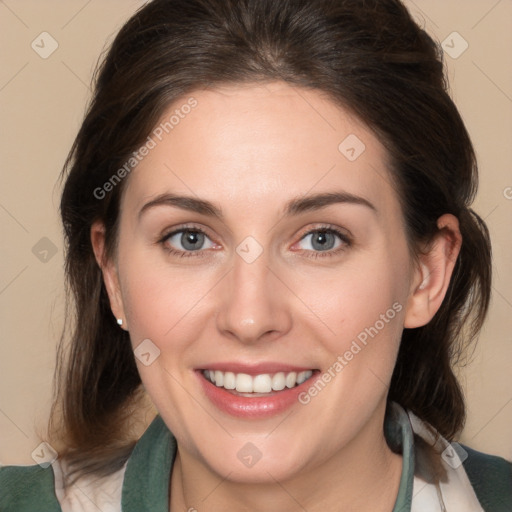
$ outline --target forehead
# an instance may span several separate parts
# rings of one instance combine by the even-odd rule
[[[255,209],[280,205],[287,198],[314,192],[340,190],[365,197],[381,208],[396,208],[398,202],[387,167],[387,153],[377,138],[365,125],[348,111],[335,104],[319,91],[302,89],[279,81],[260,85],[233,85],[196,91],[175,101],[164,113],[150,135],[153,147],[131,173],[125,195],[131,206],[137,208],[152,197],[167,192],[194,195],[221,205],[223,209],[252,205]]]

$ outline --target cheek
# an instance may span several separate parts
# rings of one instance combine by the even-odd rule
[[[162,345],[172,339],[173,350],[180,350],[180,344],[186,345],[188,339],[193,338],[194,330],[200,328],[201,322],[195,321],[201,313],[201,301],[209,292],[212,288],[212,277],[203,270],[192,271],[170,266],[160,261],[150,265],[150,258],[142,255],[132,255],[120,271],[124,277],[122,284],[124,306],[131,337],[134,344],[140,339],[148,338],[154,340],[157,345]],[[185,327],[188,333],[182,332]]]
[[[324,274],[314,274],[298,282],[297,294],[319,321],[318,326],[323,324],[327,339],[332,339],[334,344],[354,338],[360,333],[377,324],[380,332],[393,324],[396,333],[401,330],[403,317],[400,313],[405,307],[407,283],[399,266],[395,266],[392,258],[375,259],[362,257],[351,264]]]
[[[387,391],[393,372],[400,343],[405,311],[404,300],[398,277],[374,267],[372,272],[351,272],[343,278],[325,280],[324,286],[315,286],[316,293],[309,295],[311,308],[321,320],[312,319],[308,325],[310,334],[316,335],[317,345],[321,342],[324,355],[320,378],[322,382],[313,384],[299,396],[300,403],[306,406],[311,403],[319,415],[331,410],[326,416],[343,431],[350,432],[355,424],[372,411]],[[340,420],[337,406],[343,403],[344,415]],[[325,327],[323,337],[318,337],[322,323]]]

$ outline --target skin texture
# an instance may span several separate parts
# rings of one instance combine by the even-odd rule
[[[123,319],[134,348],[147,338],[160,349],[160,356],[148,367],[137,361],[144,387],[179,444],[170,487],[172,510],[267,510],[270,502],[275,510],[392,510],[401,475],[401,457],[388,449],[382,428],[388,389],[403,328],[423,325],[431,319],[443,300],[461,243],[457,219],[449,214],[439,218],[440,233],[426,254],[416,263],[408,248],[399,201],[386,165],[386,149],[365,125],[316,91],[298,89],[278,81],[262,85],[233,85],[192,94],[199,104],[157,144],[130,174],[122,199],[118,249],[113,261],[103,255],[103,226],[98,222],[91,228],[91,240],[104,276],[114,316]],[[364,329],[374,325],[395,303],[402,307],[307,406],[297,403],[283,413],[264,419],[235,418],[219,410],[204,395],[194,369],[208,367],[208,363],[231,361],[246,363],[279,362],[327,371]],[[346,192],[369,200],[376,210],[359,204],[340,203],[290,216],[284,214],[285,204],[292,199],[319,192]],[[142,206],[165,192],[213,201],[223,213],[223,220],[165,204],[148,209],[138,217]],[[186,252],[178,235],[161,243],[162,237],[186,223],[208,234],[200,251],[188,251],[190,258],[169,254],[169,247]],[[324,251],[312,245],[315,234],[308,231],[331,226],[351,238],[349,244],[335,237],[334,248]],[[349,134],[355,134],[366,146],[359,158],[351,162],[337,147]],[[264,251],[249,264],[235,250],[250,235]],[[236,455],[247,442],[253,443],[263,455],[253,467],[245,467]],[[186,102],[186,98],[171,105],[162,120]]]

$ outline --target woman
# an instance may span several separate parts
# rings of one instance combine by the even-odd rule
[[[61,351],[60,378],[52,425],[58,458],[45,467],[1,468],[0,510],[249,511],[287,510],[427,511],[510,510],[512,506],[512,464],[450,442],[464,426],[464,399],[450,364],[478,333],[488,308],[491,280],[490,243],[484,222],[469,208],[478,185],[475,158],[466,129],[446,91],[441,54],[431,38],[416,25],[399,1],[287,0],[153,0],[132,17],[120,31],[99,71],[94,97],[68,159],[61,208],[67,243],[67,276],[77,309],[69,354]],[[145,391],[159,413],[139,441],[133,441],[135,420],[144,408]]]

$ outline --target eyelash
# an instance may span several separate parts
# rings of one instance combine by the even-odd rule
[[[340,247],[326,251],[318,251],[302,250],[308,253],[307,257],[314,258],[334,257],[352,245],[352,240],[348,235],[329,225],[321,225],[302,234],[299,241],[303,240],[307,236],[319,232],[334,234],[341,240],[342,244]],[[208,237],[208,235],[202,228],[192,225],[184,225],[162,236],[158,241],[170,255],[181,257],[207,257],[206,250],[188,251],[180,251],[166,245],[167,240],[171,237],[179,233],[189,231],[203,234]]]

